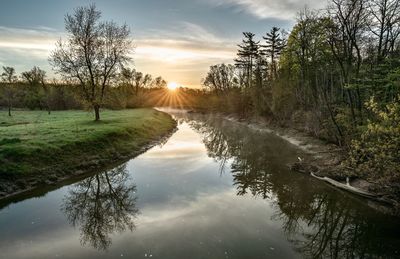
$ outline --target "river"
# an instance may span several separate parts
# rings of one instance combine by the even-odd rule
[[[70,181],[59,186],[35,191],[0,203],[0,258],[211,258],[400,258],[400,223],[398,219],[386,215],[370,207],[366,201],[343,192],[307,176],[289,171],[287,164],[307,155],[299,148],[272,134],[258,132],[218,117],[175,113],[174,117],[178,122],[178,129],[170,138],[139,156],[110,170],[96,174],[74,182]]]

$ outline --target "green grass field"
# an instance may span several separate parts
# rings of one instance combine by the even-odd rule
[[[6,111],[0,111],[0,178],[16,178],[24,176],[31,176],[37,174],[67,174],[93,161],[99,161],[103,164],[119,157],[133,154],[148,143],[173,129],[176,124],[169,115],[150,109],[136,109],[132,110],[111,111],[107,110],[101,112],[101,121],[97,122],[93,121],[93,114],[85,111],[56,111],[49,115],[44,111],[14,111],[12,117],[8,116]]]

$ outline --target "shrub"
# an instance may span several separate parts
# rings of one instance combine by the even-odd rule
[[[379,180],[384,183],[390,185],[396,181],[399,182],[400,178],[400,109],[399,96],[396,100],[380,108],[377,102],[372,98],[366,105],[373,115],[373,119],[369,120],[367,125],[364,129],[359,139],[351,141],[349,161],[351,166],[355,169],[357,173],[372,180]]]

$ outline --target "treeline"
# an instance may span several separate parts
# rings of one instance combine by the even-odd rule
[[[73,90],[67,83],[59,82],[55,80],[47,80],[45,71],[35,66],[31,70],[23,72],[18,76],[14,68],[12,67],[3,67],[3,72],[1,73],[0,90],[0,107],[6,107],[9,115],[11,117],[13,108],[22,108],[46,110],[50,113],[53,110],[75,109],[80,107],[80,105],[73,94]]]
[[[18,75],[13,67],[3,67],[2,70],[0,84],[0,107],[6,110],[11,117],[14,108],[22,109],[43,110],[49,113],[53,110],[84,109],[91,109],[80,96],[81,96],[80,86],[71,82],[53,79],[48,79],[45,71],[35,66],[31,70],[23,72]],[[157,77],[153,78],[150,74],[145,74],[134,69],[127,68],[123,68],[118,76],[113,80],[113,84],[108,88],[103,105],[104,108],[117,109],[144,107],[151,107],[155,105],[160,98],[166,91],[166,81],[161,77]]]
[[[345,147],[350,153],[348,165],[351,170],[375,179],[388,179],[400,182],[400,119],[399,88],[400,84],[400,0],[332,0],[324,11],[304,10],[298,13],[296,24],[289,33],[275,27],[259,39],[252,32],[245,32],[242,43],[238,45],[238,52],[233,64],[219,64],[211,67],[203,83],[212,96],[208,106],[213,110],[233,112],[246,116],[265,116],[278,122],[305,130],[317,136]]]
[[[0,83],[0,108],[7,107],[8,112],[11,117],[13,107],[46,110],[51,114],[51,110],[83,108],[94,111],[96,121],[100,120],[100,108],[107,108],[117,109],[167,105],[182,106],[182,100],[169,94],[166,89],[167,83],[162,77],[153,77],[128,67],[132,60],[131,55],[134,48],[130,35],[130,28],[125,24],[119,25],[111,21],[101,21],[101,13],[94,4],[87,6],[78,7],[70,14],[66,14],[65,21],[66,38],[56,42],[55,48],[49,56],[50,65],[62,81],[48,80],[45,71],[37,67],[18,75],[13,67],[3,67]],[[182,89],[178,92],[192,92],[188,89]]]

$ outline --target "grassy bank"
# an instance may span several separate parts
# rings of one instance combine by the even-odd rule
[[[7,116],[7,112],[0,112],[0,177],[2,184],[0,188],[0,196],[31,187],[38,184],[53,182],[70,174],[74,174],[101,167],[120,159],[136,154],[148,144],[171,131],[175,126],[175,122],[169,115],[150,109],[137,109],[133,110],[109,111],[102,112],[102,120],[94,123],[92,114],[84,111],[64,111],[54,112],[50,115],[43,111],[15,111],[12,117]],[[7,187],[5,183],[15,186]]]

